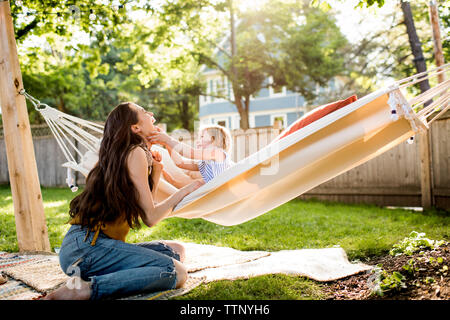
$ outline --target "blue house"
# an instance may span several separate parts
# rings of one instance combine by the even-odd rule
[[[283,87],[276,88],[270,87],[261,89],[256,96],[252,96],[250,100],[249,111],[249,122],[250,128],[273,126],[277,120],[283,129],[291,124],[313,107],[326,102],[325,98],[336,93],[339,89],[341,81],[337,78],[330,81],[327,88],[317,88],[319,95],[318,100],[312,105],[307,105],[306,100],[298,93],[292,92]],[[233,100],[233,93],[230,81],[218,70],[204,68],[202,72],[204,78],[206,82],[206,95],[199,96],[199,119],[201,125],[218,124],[226,127],[231,130],[240,129],[240,116],[235,105],[228,100],[215,97],[212,95],[225,96]]]
[[[264,88],[250,99],[249,112],[249,122],[250,128],[273,126],[277,120],[281,126],[285,128],[291,124],[314,106],[325,103],[340,90],[343,82],[336,78],[330,81],[327,88],[323,88],[317,87],[319,98],[315,101],[313,105],[307,105],[306,100],[298,93],[292,92],[283,87],[276,88],[272,87]],[[214,97],[210,95],[222,96],[226,96],[233,101],[233,91],[230,83],[220,70],[210,68],[203,66],[201,70],[203,76],[206,83],[206,95],[199,96],[199,119],[201,125],[216,124],[224,126],[231,130],[240,129],[240,116],[235,105],[228,100]],[[225,50],[229,50],[229,36],[224,38],[219,46]],[[224,61],[224,57],[223,53],[217,49],[215,53],[219,63]],[[271,79],[267,79],[267,83],[272,83]],[[262,34],[260,40],[264,41]]]
[[[250,128],[273,126],[277,120],[281,126],[285,128],[291,124],[313,107],[308,105],[303,97],[299,94],[288,90],[284,87],[276,88],[271,87],[264,88],[255,96],[251,97],[249,108],[249,122]],[[203,75],[207,85],[207,95],[200,96],[199,107],[199,117],[201,125],[216,124],[224,126],[231,130],[240,129],[240,116],[235,105],[225,99],[217,98],[209,95],[226,95],[232,99],[233,95],[230,82],[221,72],[217,70],[208,69],[203,71]],[[326,96],[333,91],[337,91],[336,83],[340,80],[334,79],[329,82],[329,88],[318,88],[320,94]],[[319,104],[321,99],[320,98],[314,106]]]

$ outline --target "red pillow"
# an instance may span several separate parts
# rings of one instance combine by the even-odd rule
[[[315,108],[297,120],[281,133],[275,140],[278,140],[285,137],[290,134],[302,128],[323,117],[335,111],[356,101],[358,96],[353,95],[344,100],[341,100],[334,102]]]

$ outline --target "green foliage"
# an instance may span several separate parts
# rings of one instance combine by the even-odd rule
[[[149,5],[140,6],[129,4],[119,10],[113,8],[113,2],[93,3],[89,1],[79,1],[76,6],[81,9],[80,15],[75,19],[70,15],[65,15],[70,5],[58,2],[41,2],[23,1],[23,7],[12,6],[24,83],[27,92],[44,102],[64,112],[90,120],[104,121],[110,111],[121,101],[132,101],[153,110],[159,122],[167,122],[169,131],[182,127],[192,131],[198,110],[197,99],[200,86],[198,75],[198,65],[187,52],[187,48],[182,45],[174,46],[173,40],[181,35],[180,30],[166,21],[165,14],[155,15],[155,9]],[[43,119],[29,104],[30,123],[43,123]],[[142,19],[130,19],[130,10],[153,14]],[[97,18],[93,20],[89,19],[90,8],[95,13]],[[25,23],[32,18],[39,19],[39,24]],[[58,12],[65,12],[61,17],[56,17]],[[67,32],[60,32],[59,24]]]
[[[376,6],[381,7],[385,4],[385,0],[360,0],[356,6],[357,7],[363,7],[365,6],[370,7],[374,5],[378,5]],[[310,5],[314,7],[326,8],[331,9],[330,5],[327,0],[310,0]],[[342,2],[346,0],[341,0]]]
[[[407,264],[401,267],[409,274],[413,274],[419,270],[416,266],[416,264],[414,258],[411,258],[413,259],[408,260]]]
[[[395,271],[390,273],[385,270],[380,267],[382,266],[377,266],[371,271],[374,273],[375,277],[372,290],[376,295],[382,296],[388,292],[399,291],[407,287],[406,282],[406,278],[399,272]]]
[[[120,9],[117,2],[112,0],[100,1],[79,0],[71,2],[48,0],[41,1],[27,0],[22,0],[21,5],[17,5],[15,1],[11,1],[11,11],[14,23],[16,38],[19,43],[23,42],[31,36],[43,36],[54,34],[68,38],[74,36],[74,31],[80,30],[96,38],[101,42],[106,43],[107,39],[119,31],[118,26],[130,20],[127,14],[128,10],[137,8],[136,4],[122,5]],[[147,4],[146,9],[152,10]],[[72,27],[76,25],[76,29]]]
[[[400,243],[394,244],[392,249],[389,251],[390,255],[396,256],[404,254],[411,255],[416,252],[423,250],[429,249],[433,249],[439,247],[446,242],[443,240],[431,240],[425,237],[425,233],[420,233],[413,230],[409,235],[409,236],[403,239]]]
[[[295,92],[299,92],[310,104],[318,97],[317,85],[323,88],[328,88],[328,82],[336,76],[343,75],[344,69],[344,59],[342,53],[343,48],[347,45],[347,41],[336,25],[334,18],[331,15],[319,10],[308,8],[304,10],[305,23],[289,24],[286,28],[287,37],[283,38],[280,44],[280,52],[281,60],[275,78],[281,84],[285,84],[288,90]]]
[[[385,293],[393,291],[398,291],[407,287],[406,283],[406,279],[404,275],[397,271],[390,273],[383,269],[381,265],[377,265],[372,271],[372,289],[373,293],[383,296]],[[404,238],[401,242],[394,244],[391,250],[389,251],[390,255],[396,256],[404,254],[411,255],[417,252],[423,252],[423,250],[436,248],[445,243],[444,239],[439,241],[425,238],[425,233],[420,233],[413,230],[408,237]],[[421,270],[418,266],[417,261],[418,260],[424,261],[425,257],[419,256],[416,261],[414,258],[409,259],[406,264],[401,267],[407,274],[412,275]],[[438,265],[443,264],[444,260],[442,257],[430,257],[425,262]],[[428,277],[424,280],[425,284],[430,284],[435,282],[434,278]],[[438,271],[445,273],[448,269],[445,265]],[[418,281],[412,281],[415,283]]]
[[[239,22],[237,29],[237,54],[231,58],[229,44],[219,45],[229,30],[229,1],[189,0],[175,0],[160,3],[131,1],[119,10],[114,0],[98,1],[81,0],[73,3],[81,10],[74,15],[71,11],[72,3],[51,0],[41,1],[24,0],[19,8],[12,0],[11,7],[19,50],[21,67],[26,90],[44,102],[70,114],[92,120],[103,121],[111,109],[121,101],[131,100],[155,111],[158,121],[167,122],[170,130],[183,127],[191,131],[198,112],[198,95],[207,94],[199,70],[202,62],[220,70],[233,81],[234,97],[247,101],[262,88],[269,86],[286,86],[289,90],[301,93],[310,102],[317,98],[316,86],[327,86],[328,81],[337,75],[349,80],[340,96],[355,92],[360,96],[374,89],[374,79],[386,77],[402,78],[415,72],[408,41],[399,14],[394,18],[391,30],[369,36],[357,45],[349,44],[336,25],[331,9],[306,6],[304,1],[289,2],[276,0],[249,12],[235,11]],[[411,2],[415,21],[428,64],[433,64],[433,52],[426,1]],[[450,4],[440,3],[440,14],[443,36],[450,25]],[[42,118],[29,106],[31,123],[42,122]],[[382,6],[384,1],[359,1],[367,6]],[[444,38],[444,56],[449,59],[449,40]],[[264,80],[272,76],[273,84]],[[96,16],[90,20],[90,9]],[[235,76],[231,72],[232,65],[236,70]],[[327,1],[314,1],[325,5]]]

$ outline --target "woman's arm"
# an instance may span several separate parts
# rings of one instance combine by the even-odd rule
[[[175,205],[179,203],[185,196],[200,187],[203,183],[197,180],[181,189],[156,205],[154,203],[152,194],[148,182],[148,163],[145,151],[141,148],[134,148],[130,153],[127,159],[127,164],[130,177],[138,192],[139,196],[139,203],[145,214],[141,217],[145,225],[150,227],[156,224],[168,216],[172,211]]]
[[[194,180],[187,177],[186,178],[184,181],[182,181],[173,177],[170,173],[163,169],[162,173],[165,180],[174,186],[179,189],[193,182]]]
[[[161,175],[163,170],[163,164],[155,159],[153,159],[152,170],[151,174],[151,178],[153,183],[153,187],[152,192],[153,197],[157,196],[156,195],[160,180]]]
[[[154,132],[148,137],[148,141],[152,144],[160,144],[166,147],[170,151],[174,150],[184,157],[191,159],[202,160],[209,160],[222,161],[225,159],[225,155],[223,151],[218,148],[206,149],[193,148],[185,143],[182,143],[171,137],[164,132]]]
[[[183,169],[194,171],[198,171],[199,169],[197,164],[196,161],[190,159],[182,158],[180,154],[176,151],[172,149],[168,149],[170,155],[176,166],[177,166]]]

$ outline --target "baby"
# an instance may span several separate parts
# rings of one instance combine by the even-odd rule
[[[196,148],[193,148],[186,144],[181,143],[163,132],[154,132],[148,139],[151,144],[160,144],[166,147],[176,165],[180,168],[192,171],[198,171],[205,183],[206,183],[233,165],[235,164],[231,159],[230,153],[232,144],[231,136],[228,130],[224,127],[216,125],[211,125],[200,128]],[[163,169],[163,175],[166,180],[177,188],[183,187],[189,181],[181,181],[175,178]]]

